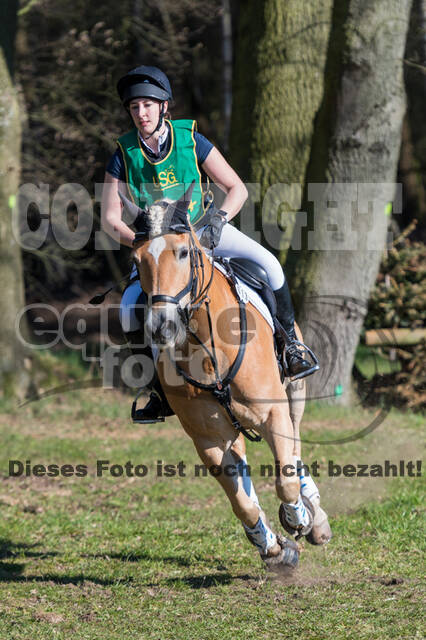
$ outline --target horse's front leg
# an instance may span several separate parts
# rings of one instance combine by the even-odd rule
[[[208,469],[214,466],[222,471],[216,478],[224,490],[231,504],[234,513],[241,522],[248,539],[258,550],[262,559],[269,568],[279,570],[284,567],[293,567],[297,566],[299,554],[298,547],[293,543],[279,534],[274,533],[260,505],[250,474],[245,453],[245,444],[241,436],[231,444],[232,440],[226,443],[197,436],[192,436],[197,451],[201,459]]]

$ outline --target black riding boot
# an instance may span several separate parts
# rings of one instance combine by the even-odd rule
[[[154,376],[139,393],[134,400],[132,407],[132,418],[134,423],[146,423],[163,422],[165,417],[175,415],[169,404],[162,388],[157,374],[154,367]],[[143,335],[142,331],[125,333],[130,349],[135,356],[142,355],[147,357],[154,363],[152,351],[150,345],[140,346],[143,341]],[[150,398],[144,409],[136,409],[138,395],[145,389],[151,390]]]
[[[289,376],[297,379],[305,377],[310,375],[319,369],[319,366],[315,359],[311,362],[304,358],[305,350],[301,349],[296,336],[294,326],[294,310],[287,281],[285,281],[283,286],[279,289],[274,291],[277,305],[277,309],[276,316],[279,322],[285,330],[284,342],[283,346],[285,357],[287,371]]]

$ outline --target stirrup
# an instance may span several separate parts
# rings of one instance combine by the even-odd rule
[[[159,422],[165,422],[165,416],[163,415],[156,418],[148,418],[140,419],[142,418],[137,418],[136,413],[138,411],[137,407],[137,403],[139,396],[147,390],[145,386],[138,391],[132,404],[131,415],[133,423],[140,424],[151,424]],[[163,411],[164,415],[164,409],[162,400],[159,394],[154,390],[150,392],[153,393],[159,398]]]
[[[284,377],[288,377],[291,381],[295,381],[301,379],[310,375],[319,370],[320,367],[318,359],[311,349],[306,345],[300,341],[295,339],[285,345],[281,358],[282,371]],[[286,353],[290,347],[294,347],[292,346],[302,347],[299,352],[303,358],[303,354],[307,354],[313,362],[311,368],[292,376],[289,371],[286,357]]]

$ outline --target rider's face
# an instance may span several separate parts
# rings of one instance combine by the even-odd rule
[[[150,135],[155,129],[158,123],[160,113],[161,103],[153,99],[147,98],[134,98],[129,105],[130,114],[136,127],[139,129],[143,137]],[[164,104],[164,111],[167,111],[167,101]]]

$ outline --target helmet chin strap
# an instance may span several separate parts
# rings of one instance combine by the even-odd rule
[[[150,139],[154,134],[155,133],[161,129],[164,119],[164,102],[162,102],[159,117],[159,119],[156,127],[152,133],[144,139],[146,141]]]

